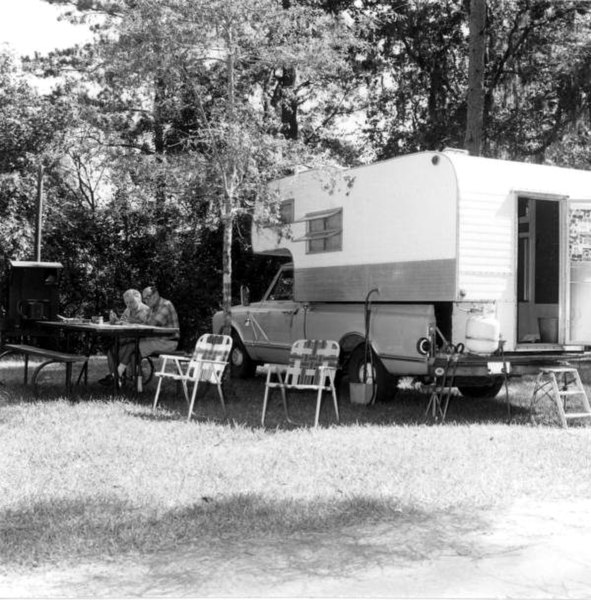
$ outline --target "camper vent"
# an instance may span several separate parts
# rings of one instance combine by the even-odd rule
[[[333,251],[342,249],[342,207],[330,209],[306,214],[304,217],[294,222],[307,222],[307,231],[304,236],[294,239],[293,242],[307,242],[307,253],[311,253]]]

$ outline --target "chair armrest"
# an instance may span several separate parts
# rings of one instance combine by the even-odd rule
[[[192,358],[191,357],[190,355],[176,355],[164,354],[160,354],[159,357],[165,359],[169,359],[183,361],[188,361]]]
[[[323,378],[328,377],[331,382],[335,380],[334,379],[336,375],[337,370],[335,367],[320,365],[318,368],[319,373],[321,378]]]
[[[283,386],[284,383],[283,376],[287,371],[289,365],[273,363],[265,363],[262,368],[266,371],[266,381],[265,385],[269,385],[276,386],[278,383],[272,382],[272,378],[273,374],[275,374],[279,385]]]
[[[198,362],[210,364],[214,364],[221,365],[228,364],[228,361],[226,360],[205,359],[204,359],[201,359],[194,362]]]
[[[289,365],[284,364],[272,363],[266,363],[261,367],[265,370],[271,370],[275,372],[286,372],[289,366]]]

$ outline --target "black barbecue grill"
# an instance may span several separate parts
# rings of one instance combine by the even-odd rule
[[[10,337],[22,337],[42,335],[39,325],[40,321],[56,320],[58,312],[59,300],[59,284],[62,267],[61,263],[52,262],[8,260],[6,284],[2,299],[3,311],[3,316],[0,320],[0,332],[3,339]]]

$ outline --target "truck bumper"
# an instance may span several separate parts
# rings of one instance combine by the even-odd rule
[[[504,368],[509,376],[533,375],[538,373],[540,368],[559,365],[567,362],[575,366],[581,363],[591,363],[591,352],[586,351],[568,352],[543,352],[535,354],[529,353],[505,353],[504,357],[496,354],[492,355],[458,354],[446,355],[448,354],[437,355],[429,359],[429,376],[434,377],[443,370],[447,369],[455,360],[455,377],[478,378],[486,378],[503,375]]]

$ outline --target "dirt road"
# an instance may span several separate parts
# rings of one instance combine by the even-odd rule
[[[146,557],[129,557],[122,561],[84,564],[71,568],[0,577],[0,598],[59,597],[193,597],[216,596],[295,597],[492,598],[591,598],[591,521],[588,517],[591,507],[591,500],[565,503],[545,502],[519,502],[504,510],[463,517],[442,514],[434,521],[411,520],[395,525],[378,524],[363,528],[352,528],[294,537],[288,540],[266,540],[235,542],[220,541],[215,547],[193,547]]]

